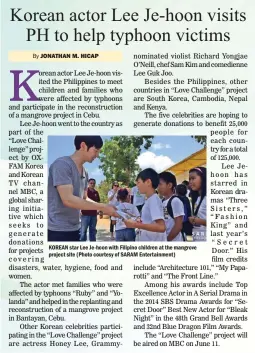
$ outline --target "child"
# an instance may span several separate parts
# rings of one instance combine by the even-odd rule
[[[189,218],[190,222],[193,226],[193,241],[206,241],[206,216],[207,212],[206,197],[206,168],[202,167],[198,167],[190,170],[189,175],[190,186],[191,190],[190,195],[192,203],[193,216]]]
[[[183,216],[185,215],[184,210],[184,206],[182,202],[178,197],[174,197],[174,192],[176,185],[176,178],[172,173],[168,172],[163,172],[159,174],[159,185],[158,189],[160,194],[164,197],[163,202],[164,215],[166,227],[167,239],[169,241],[183,241],[184,239],[182,234],[183,220]],[[169,201],[171,202],[172,212],[172,218],[170,215],[167,208]]]
[[[158,187],[159,181],[159,177],[156,171],[151,168],[147,168],[138,174],[136,181],[138,189],[141,194],[145,194],[147,198],[141,212],[141,223],[133,220],[125,220],[124,222],[128,228],[137,228],[141,230],[140,234],[139,241],[166,241],[165,225],[163,211],[163,207],[162,202],[154,190]]]
[[[190,222],[189,219],[190,216],[192,216],[191,204],[191,200],[190,199],[187,195],[187,189],[186,185],[182,183],[176,186],[176,195],[179,197],[183,204],[184,208],[184,212],[185,214],[183,218],[183,223],[182,232],[185,237],[185,240],[192,240],[193,226]]]
[[[182,183],[182,184],[179,185],[185,185],[187,189],[186,196],[189,197],[190,190],[189,187],[189,182],[186,180],[185,179]]]
[[[188,189],[185,184],[181,183],[183,184],[178,184],[176,187],[176,195],[180,197],[183,200],[185,200],[185,202],[189,203],[189,207],[191,211],[190,204],[191,206],[191,200],[188,195]]]
[[[176,195],[180,196],[181,197],[188,197],[186,196],[187,194],[187,187],[186,185],[182,183],[183,184],[178,184],[175,189],[176,189]]]
[[[117,201],[118,199],[119,203],[117,206],[117,212],[120,211],[124,213],[127,212],[128,215],[132,215],[135,217],[140,217],[139,211],[138,210],[135,206],[130,203],[129,204],[130,198],[130,196],[128,191],[125,187],[124,189],[119,189],[117,195]],[[130,228],[126,228],[126,226],[122,219],[123,218],[116,218],[112,217],[112,221],[114,225],[116,225],[115,231],[116,233],[116,241],[135,241],[135,230]]]

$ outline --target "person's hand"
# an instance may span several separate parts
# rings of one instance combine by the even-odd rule
[[[127,219],[129,220],[124,220],[124,222],[127,228],[136,228],[137,223],[136,221],[132,219]]]
[[[196,217],[192,216],[190,217],[188,217],[190,223],[194,225],[195,223],[195,221]]]
[[[116,207],[115,207],[112,205],[105,205],[103,211],[103,213],[108,215],[112,217],[116,217],[119,218],[119,216],[116,211]]]

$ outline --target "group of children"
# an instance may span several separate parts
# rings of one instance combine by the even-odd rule
[[[136,180],[136,184],[140,194],[145,196],[145,203],[140,210],[132,203],[130,203],[130,196],[129,191],[125,188],[119,189],[117,193],[117,211],[120,215],[120,219],[112,217],[112,224],[115,224],[116,241],[184,241],[190,237],[194,241],[206,241],[206,168],[202,167],[198,167],[190,170],[188,187],[184,184],[177,185],[175,176],[169,172],[163,172],[159,174],[151,168],[147,168],[139,173]]]

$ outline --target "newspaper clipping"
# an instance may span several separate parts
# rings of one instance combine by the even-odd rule
[[[254,243],[252,231],[254,176],[252,164],[254,97],[254,1],[159,1],[85,1],[1,0],[2,37],[1,144],[1,300],[1,352],[121,352],[212,352],[227,353],[254,352],[252,341],[254,318],[254,257],[251,253]]]

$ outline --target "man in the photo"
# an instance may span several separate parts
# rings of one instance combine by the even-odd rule
[[[49,169],[48,186],[48,241],[79,241],[80,235],[80,210],[98,210],[110,216],[118,217],[114,206],[83,200],[84,192],[87,188],[88,180],[88,176],[83,166],[84,163],[92,163],[98,156],[104,142],[100,136],[76,136],[74,140],[75,152],[70,156],[66,156],[59,158],[53,162]]]
[[[82,210],[81,213],[82,213],[81,220],[81,231],[80,240],[83,241],[87,241],[87,232],[89,229],[89,239],[92,243],[92,241],[96,241],[96,237],[97,229],[96,231],[97,219],[97,210]],[[88,188],[85,193],[85,194],[88,199],[99,203],[100,201],[100,197],[98,192],[95,188],[96,182],[96,180],[92,178],[91,177],[88,181]]]

